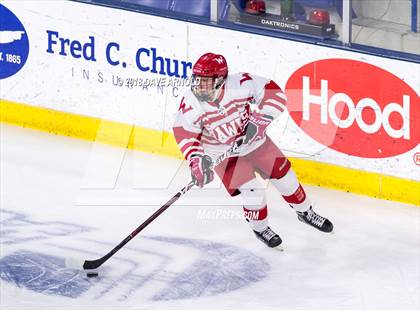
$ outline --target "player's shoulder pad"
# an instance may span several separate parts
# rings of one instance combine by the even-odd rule
[[[240,72],[232,75],[233,84],[240,87],[253,87],[257,86],[258,88],[269,82],[269,79],[253,74],[246,72]]]
[[[238,86],[242,86],[248,84],[248,82],[253,80],[253,75],[249,73],[245,72],[237,72],[239,73],[231,74],[228,77],[228,83],[230,83],[233,85]]]

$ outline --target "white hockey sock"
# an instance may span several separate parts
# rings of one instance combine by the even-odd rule
[[[241,195],[245,216],[249,221],[251,228],[256,231],[260,232],[266,229],[268,225],[267,214],[267,208],[265,196],[265,190],[255,177],[254,179],[246,183],[239,188]]]
[[[292,206],[295,211],[304,212],[310,209],[311,203],[304,190],[297,178],[296,175],[292,169],[290,169],[285,176],[279,179],[269,179],[273,185],[280,193],[286,201]]]

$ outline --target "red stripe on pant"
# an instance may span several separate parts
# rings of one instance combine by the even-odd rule
[[[266,204],[264,207],[258,210],[254,210],[248,209],[245,207],[243,207],[244,213],[245,218],[249,220],[263,220],[267,217],[268,211]]]
[[[306,197],[306,194],[304,190],[300,184],[298,188],[295,192],[295,193],[289,196],[284,196],[283,194],[283,198],[284,198],[286,202],[294,204],[299,204],[305,201]]]

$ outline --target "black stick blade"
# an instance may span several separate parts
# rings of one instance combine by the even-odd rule
[[[99,259],[95,260],[85,260],[83,264],[83,269],[86,270],[96,269],[100,267],[100,266],[106,261],[102,259]]]

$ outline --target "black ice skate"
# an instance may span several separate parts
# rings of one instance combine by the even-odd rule
[[[254,232],[258,239],[265,243],[268,247],[276,247],[282,243],[282,241],[280,237],[269,227],[267,227],[264,231],[260,232],[254,230]]]
[[[298,216],[298,219],[303,222],[314,227],[323,232],[331,232],[333,229],[333,225],[328,219],[321,216],[316,213],[312,210],[312,205],[309,210],[305,212],[296,212]]]

